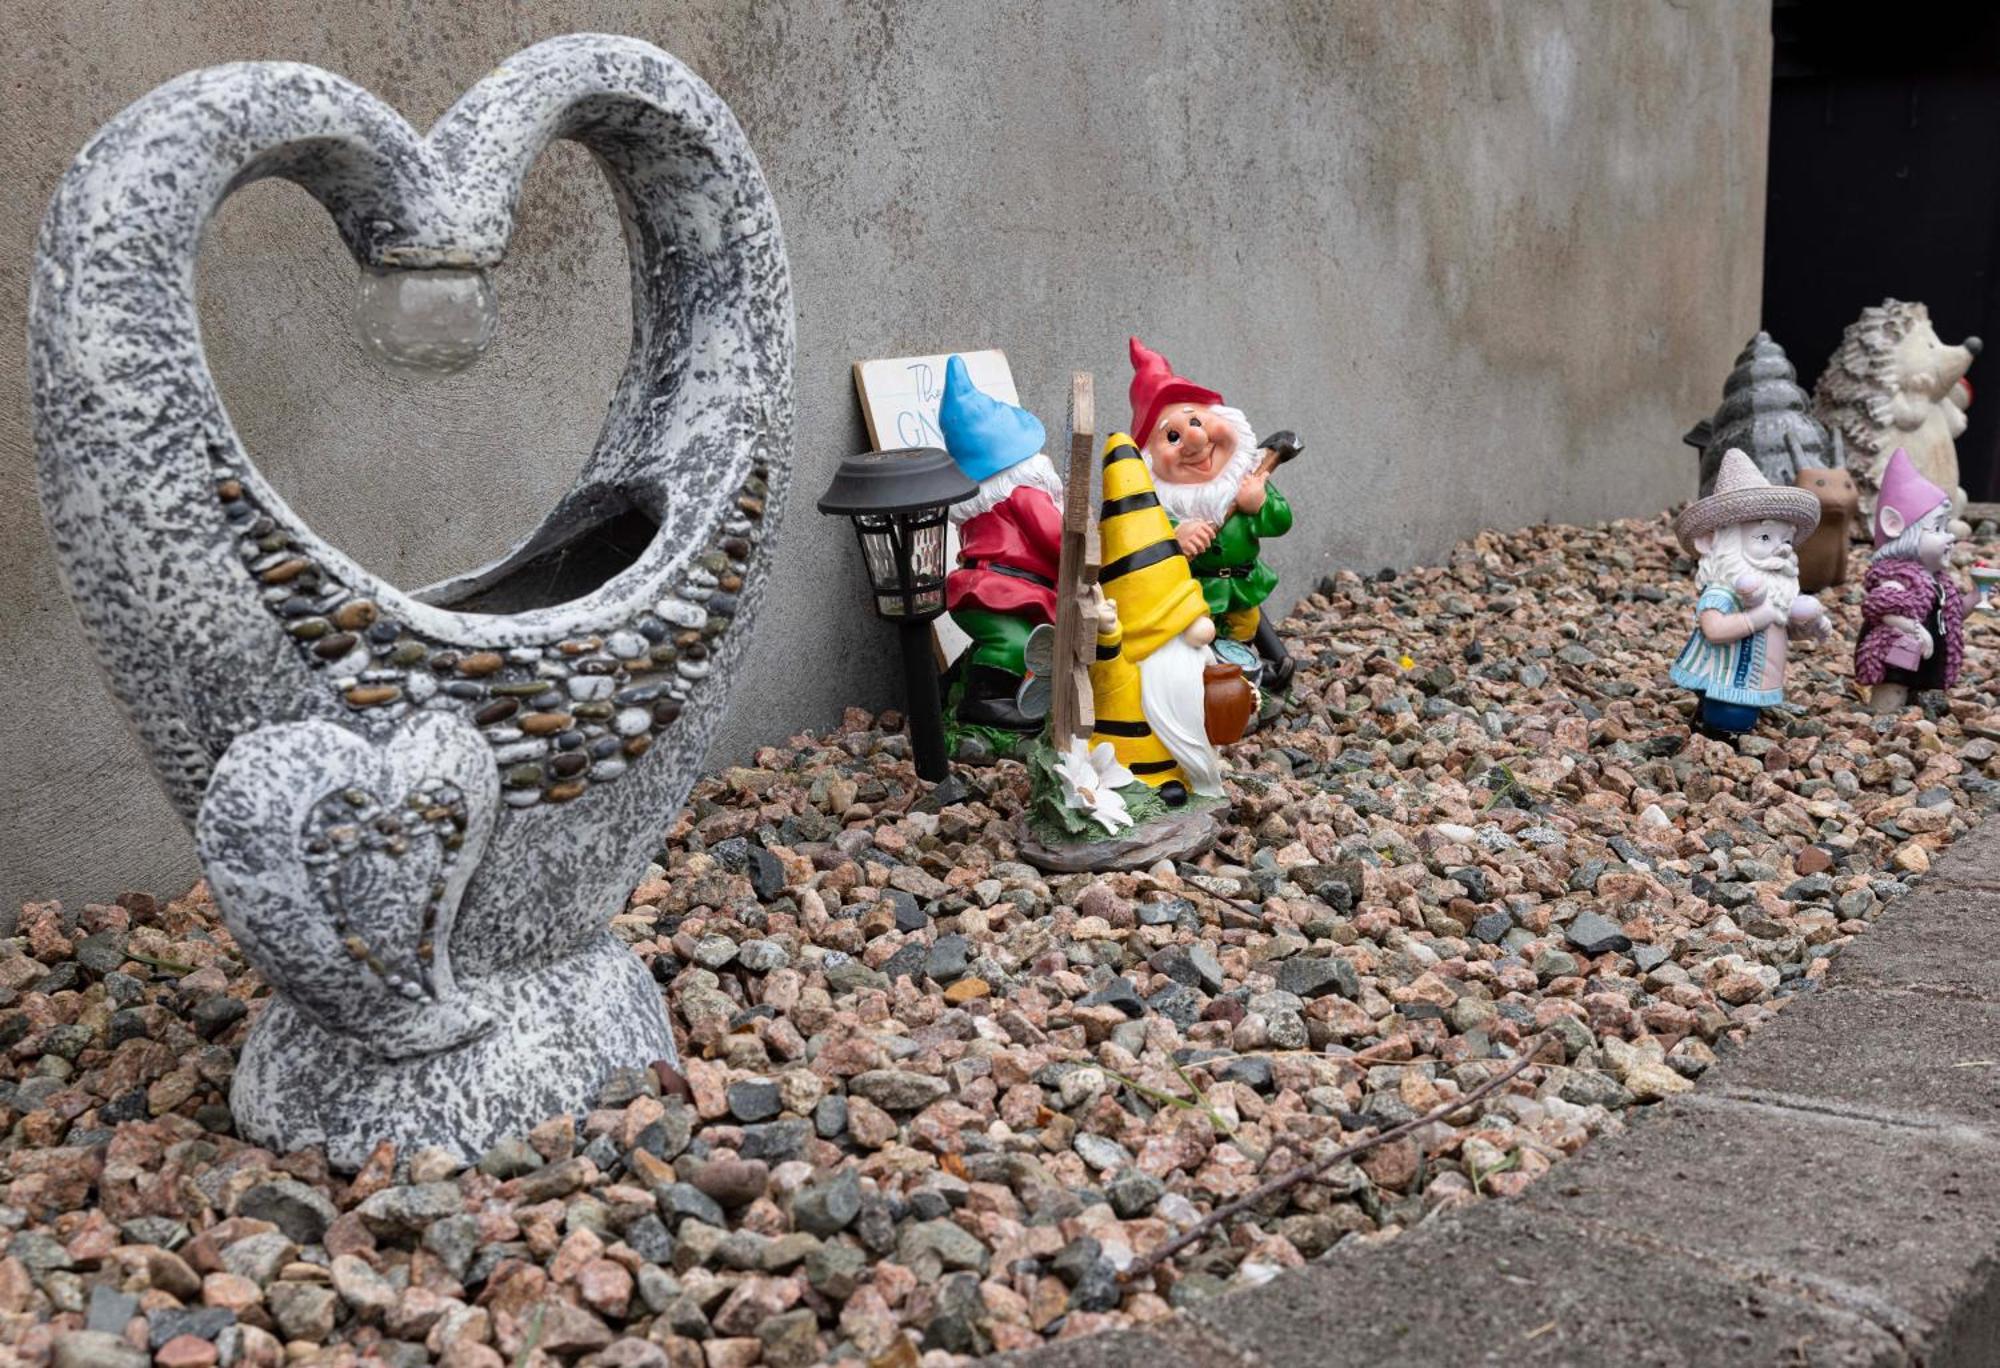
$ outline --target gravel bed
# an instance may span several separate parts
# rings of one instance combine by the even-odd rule
[[[1479,535],[1435,569],[1326,579],[1286,624],[1301,666],[1286,716],[1231,751],[1235,812],[1219,851],[1199,864],[1119,876],[1043,876],[1013,858],[1026,777],[1018,764],[961,773],[932,791],[914,781],[896,718],[851,711],[835,731],[792,739],[703,781],[612,930],[648,959],[669,997],[687,1061],[614,1078],[587,1117],[554,1119],[463,1168],[444,1153],[380,1151],[350,1180],[312,1151],[278,1156],[232,1137],[225,1100],[237,1050],[265,997],[199,887],[172,902],[136,892],[107,905],[28,904],[1,946],[0,1343],[29,1365],[442,1362],[456,1365],[938,1363],[1154,1318],[1357,1242],[1385,1241],[1442,1210],[1518,1191],[1634,1108],[1689,1089],[1722,1052],[1821,980],[1834,956],[2000,799],[2000,739],[1989,615],[1971,617],[1966,677],[1954,695],[1879,721],[1857,706],[1847,643],[1798,650],[1786,706],[1734,745],[1688,736],[1689,700],[1665,675],[1690,626],[1691,571],[1660,520]],[[1538,1062],[1485,1102],[1299,1187],[1145,1277],[1120,1280],[1135,1259],[1265,1178],[1478,1087],[1541,1035]],[[1862,568],[1825,599],[1851,644]],[[1997,552],[1992,524],[1960,557]]]

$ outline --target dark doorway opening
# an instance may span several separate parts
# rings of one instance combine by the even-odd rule
[[[1867,306],[1889,297],[1926,303],[1941,339],[1953,343],[1977,334],[1989,347],[1968,377],[1976,392],[1967,429],[1958,442],[1962,483],[1974,501],[2000,498],[2000,239],[2000,4],[1922,1],[1905,8],[1827,0],[1774,0],[1774,50],[1762,323],[1785,348],[1809,391],[1851,321]]]

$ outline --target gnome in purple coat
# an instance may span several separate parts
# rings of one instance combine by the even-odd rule
[[[1882,474],[1873,528],[1876,551],[1864,581],[1863,630],[1856,647],[1855,679],[1871,686],[1870,707],[1878,715],[1902,710],[1911,692],[1950,688],[1957,679],[1962,659],[1964,606],[1960,591],[1945,569],[1956,540],[1950,527],[1952,496],[1920,475],[1905,451],[1899,448],[1892,455]]]

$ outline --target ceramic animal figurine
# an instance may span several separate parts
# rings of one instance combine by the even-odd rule
[[[1819,500],[1806,490],[1770,485],[1743,452],[1725,452],[1712,494],[1689,504],[1676,519],[1675,532],[1685,550],[1699,557],[1694,631],[1669,672],[1674,683],[1697,693],[1697,727],[1716,736],[1753,730],[1761,710],[1782,702],[1788,641],[1792,636],[1821,637],[1828,631],[1827,617],[1817,599],[1800,592],[1795,542],[1811,533],[1819,519]]]
[[[238,1131],[278,1153],[319,1144],[337,1167],[356,1167],[378,1142],[445,1148],[464,1160],[552,1115],[586,1111],[611,1073],[677,1057],[659,984],[609,927],[698,771],[764,590],[765,548],[781,513],[792,442],[793,308],[778,215],[754,156],[727,105],[675,58],[635,39],[577,34],[508,57],[422,135],[366,90],[310,65],[248,61],[192,72],[157,88],[104,126],[65,174],[41,228],[30,303],[31,366],[42,503],[61,567],[105,669],[196,841],[227,930],[276,992],[254,1023],[232,1082]],[[193,277],[204,227],[230,195],[264,176],[294,180],[325,206],[362,272],[369,322],[393,347],[431,347],[441,301],[478,300],[508,249],[523,175],[552,138],[582,142],[610,182],[632,258],[633,351],[594,451],[569,492],[527,540],[488,567],[413,594],[387,583],[314,532],[259,473],[222,405],[203,354]],[[473,308],[445,363],[461,364],[492,327]],[[644,548],[611,564],[572,550],[631,538]]]
[[[1820,519],[1816,528],[1798,547],[1800,585],[1803,592],[1814,594],[1845,582],[1849,549],[1859,505],[1859,491],[1850,472],[1841,466],[1801,469],[1793,484],[1813,494],[1820,503]]]
[[[970,639],[949,708],[951,731],[979,726],[996,754],[1009,754],[1016,737],[1039,734],[1046,709],[1024,708],[1020,696],[1027,669],[1024,652],[1034,628],[1053,623],[1062,526],[1063,480],[1044,450],[1045,426],[1024,409],[990,397],[975,387],[961,357],[948,358],[938,420],[948,455],[979,488],[976,495],[950,507],[949,516],[959,533],[958,565],[946,580],[946,603],[954,621]]]
[[[1738,355],[1724,384],[1722,401],[1713,416],[1697,424],[1682,439],[1701,451],[1699,496],[1711,494],[1723,455],[1730,449],[1742,449],[1767,480],[1778,485],[1794,485],[1805,470],[1842,465],[1841,437],[1828,431],[1809,414],[1809,397],[1796,382],[1796,372],[1783,349],[1767,332],[1759,331]]]
[[[1190,792],[1208,798],[1221,798],[1222,761],[1217,747],[1241,736],[1212,737],[1209,724],[1210,686],[1205,671],[1217,661],[1209,648],[1217,633],[1203,590],[1191,572],[1140,452],[1128,435],[1119,432],[1108,440],[1104,454],[1103,501],[1099,524],[1102,564],[1096,591],[1096,657],[1090,669],[1095,722],[1090,744],[1109,743],[1119,764],[1175,806]]]
[[[1941,342],[1924,304],[1885,299],[1881,305],[1868,307],[1847,329],[1815,387],[1815,416],[1845,438],[1848,465],[1862,486],[1862,513],[1872,518],[1875,494],[1893,450],[1904,449],[1920,476],[1951,493],[1955,518],[1966,504],[1954,441],[1965,429],[1971,386],[1962,383],[1982,344],[1975,336],[1954,347]]]
[[[1291,432],[1277,432],[1259,443],[1242,411],[1224,404],[1221,394],[1176,375],[1165,358],[1133,336],[1128,342],[1134,373],[1130,389],[1133,438],[1143,446],[1146,462],[1181,549],[1189,558],[1210,611],[1224,640],[1251,645],[1262,664],[1261,682],[1269,693],[1282,694],[1288,687],[1296,665],[1261,606],[1278,583],[1276,573],[1260,559],[1262,540],[1289,532],[1294,518],[1289,504],[1268,477],[1302,448]]]
[[[1855,651],[1855,679],[1870,686],[1870,709],[1878,714],[1901,711],[1913,691],[1948,689],[1955,685],[1962,661],[1965,606],[1959,589],[1947,569],[1956,538],[1950,527],[1951,499],[1945,490],[1925,478],[1905,451],[1897,449],[1884,467],[1873,522],[1875,554],[1864,580],[1863,629]]]

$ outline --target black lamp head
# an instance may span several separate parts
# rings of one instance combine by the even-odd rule
[[[857,516],[901,514],[948,506],[973,496],[979,487],[939,447],[921,447],[871,452],[843,459],[829,488],[816,505],[821,513]]]

